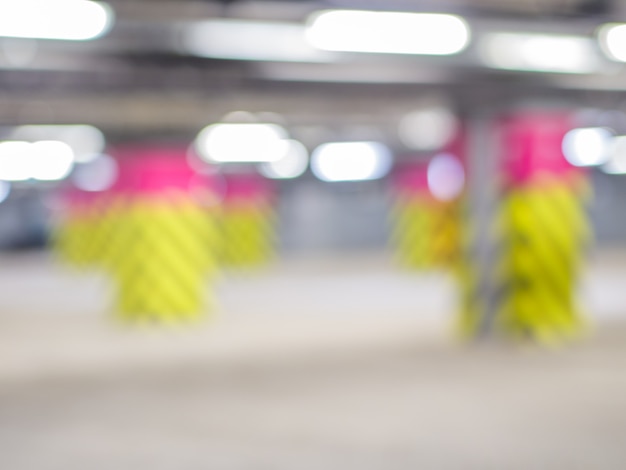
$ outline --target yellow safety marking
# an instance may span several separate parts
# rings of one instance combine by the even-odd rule
[[[216,259],[213,251],[217,234],[214,221],[206,210],[181,194],[173,193],[169,199],[124,201],[115,206],[111,206],[110,218],[116,225],[111,235],[108,266],[115,281],[118,293],[118,312],[121,319],[142,323],[174,323],[198,319],[206,310],[207,304],[205,282],[207,274],[215,272]]]
[[[234,266],[239,267],[254,266],[265,263],[273,257],[275,241],[275,217],[269,204],[261,203],[259,204],[234,205],[223,208],[218,219],[220,238],[220,262],[226,266]]]
[[[487,282],[502,287],[503,293],[496,306],[495,328],[521,339],[533,338],[541,343],[552,345],[581,333],[586,328],[586,324],[576,305],[575,293],[577,277],[583,261],[583,248],[591,239],[591,231],[584,204],[589,196],[589,185],[583,178],[559,179],[543,177],[532,185],[512,190],[503,197],[500,211],[486,234],[477,227],[467,226],[461,244],[463,251],[469,254],[479,232],[501,243],[501,252],[496,255],[497,262],[491,268]],[[462,290],[464,304],[459,316],[459,327],[465,335],[475,335],[486,307],[479,297],[481,287],[476,279],[472,259],[466,257],[456,271]]]
[[[405,196],[399,198],[393,206],[392,215],[393,228],[391,236],[391,242],[395,248],[396,256],[400,263],[408,267],[419,268],[450,267],[457,257],[461,245],[459,222],[459,209],[457,203],[440,203],[429,198],[418,196],[411,198]]]

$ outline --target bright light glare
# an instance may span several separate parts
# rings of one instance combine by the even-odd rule
[[[606,162],[609,157],[609,151],[613,136],[611,132],[604,128],[579,128],[569,131],[565,136],[562,143],[562,150],[565,157],[568,162],[575,166],[593,166],[600,165]]]
[[[315,13],[310,17],[307,32],[307,38],[312,45],[323,50],[338,51],[382,53],[440,55],[449,55],[459,53],[468,45],[470,37],[469,27],[463,19],[457,16],[442,14],[345,10],[329,10]]]
[[[4,181],[0,180],[0,203],[4,202],[8,197],[10,194],[11,190],[11,186],[9,182]]]
[[[406,115],[400,122],[398,130],[398,134],[403,144],[409,148],[415,150],[436,150],[441,148],[453,138],[457,125],[456,117],[450,110],[444,107],[431,107],[423,109],[417,110]]]
[[[274,179],[287,179],[299,177],[305,172],[308,165],[308,152],[305,146],[297,140],[287,140],[289,147],[287,152],[281,159],[271,162],[267,162],[260,164],[259,171],[266,177]]]
[[[33,143],[17,141],[0,142],[0,179],[7,181],[23,181],[31,179],[46,181],[59,180],[65,178],[71,171],[74,160],[74,155],[71,147],[61,141],[41,141]]]
[[[586,37],[578,36],[552,35],[524,33],[492,33],[485,35],[480,43],[479,51],[483,60],[488,66],[501,69],[543,72],[570,73],[589,73],[595,71],[598,67],[598,58],[592,40]]]
[[[370,180],[382,178],[389,172],[392,162],[392,154],[386,146],[377,142],[337,142],[323,144],[316,148],[311,157],[311,168],[315,176],[324,181],[334,182],[339,181],[351,181]]]
[[[76,187],[84,191],[92,192],[105,191],[112,187],[115,183],[117,179],[119,169],[116,161],[110,156],[103,154],[88,162],[76,165],[71,177],[73,182]]]
[[[0,0],[0,36],[9,37],[66,40],[74,40],[78,41],[94,39],[103,35],[110,29],[113,19],[113,13],[110,7],[104,3],[85,0]]]
[[[63,179],[69,174],[73,166],[74,160],[74,155],[70,146],[63,142],[57,141],[40,141],[30,144],[30,160],[31,158],[30,174],[31,178],[44,181],[51,181]]]
[[[615,61],[626,62],[626,24],[609,23],[604,25],[599,29],[598,36],[601,48],[606,55],[611,59]]]
[[[63,142],[71,147],[75,156],[76,162],[87,162],[101,154],[104,150],[106,143],[103,133],[96,127],[89,125],[26,125],[16,128],[12,135],[13,139],[33,142],[41,140],[55,140]]]
[[[4,142],[0,142],[0,179],[6,181],[24,181],[31,178],[31,143],[15,141],[8,141]]]
[[[325,62],[334,60],[332,54],[318,50],[310,45],[305,39],[305,27],[298,23],[253,21],[247,20],[221,19],[193,23],[184,30],[182,38],[183,47],[186,51],[199,56],[227,59],[246,60]]]
[[[270,162],[279,160],[285,155],[288,149],[287,139],[287,132],[280,126],[273,124],[240,124],[220,123],[211,125],[202,130],[197,137],[195,143],[198,154],[207,161],[223,163],[234,162]]]
[[[432,195],[437,199],[443,201],[449,201],[454,199],[460,195],[463,190],[465,183],[465,171],[459,159],[452,155],[447,153],[436,155],[429,163],[427,173],[427,180],[429,189]]]
[[[601,168],[605,173],[614,174],[626,174],[626,137],[620,136],[613,139],[609,148],[609,159]]]

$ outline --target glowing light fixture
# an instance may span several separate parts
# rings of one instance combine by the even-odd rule
[[[307,38],[312,45],[322,50],[356,52],[439,55],[452,55],[460,52],[469,44],[470,32],[468,25],[461,17],[445,14],[367,11],[355,10],[328,10],[315,13],[308,19]]]
[[[308,152],[305,146],[297,140],[286,140],[289,146],[286,154],[278,160],[271,162],[266,162],[259,165],[259,171],[266,177],[274,179],[288,179],[295,178],[302,175],[306,171],[308,164]]]
[[[65,143],[71,147],[75,155],[76,162],[87,162],[99,156],[104,150],[106,143],[103,133],[96,127],[89,125],[26,125],[16,128],[12,133],[12,138],[16,140],[21,140],[33,142],[41,140],[57,140]]]
[[[74,155],[70,146],[63,142],[57,141],[41,141],[30,144],[30,177],[37,180],[48,181],[60,180],[66,177],[70,172],[73,166],[74,160]]]
[[[609,160],[608,162],[601,167],[601,169],[604,173],[611,174],[621,175],[622,174],[626,174],[626,158],[626,157],[622,157],[624,156]]]
[[[0,0],[0,36],[8,37],[83,41],[97,38],[109,31],[113,21],[113,13],[108,4],[86,0]]]
[[[602,25],[598,31],[598,37],[600,45],[604,53],[611,59],[615,61],[626,62],[626,24],[612,23]]]
[[[107,155],[103,154],[88,162],[76,165],[71,175],[71,179],[76,187],[84,191],[93,192],[104,191],[112,187],[117,179],[119,170],[116,160]]]
[[[22,181],[33,179],[44,181],[50,181],[63,179],[70,173],[74,162],[74,155],[71,147],[61,141],[40,141],[35,143],[16,141],[0,142],[0,180],[9,181]]]
[[[316,49],[307,42],[305,36],[305,27],[298,23],[258,21],[227,19],[221,19],[192,23],[183,31],[182,40],[184,50],[198,56],[219,58],[226,59],[307,62],[327,62],[333,60],[333,55]]]
[[[196,151],[205,160],[218,163],[241,162],[272,162],[280,159],[288,152],[287,134],[286,130],[280,126],[275,124],[247,123],[243,124],[235,123],[218,123],[206,127],[198,135],[195,142]]]
[[[6,181],[24,181],[30,179],[31,175],[30,143],[26,142],[12,141],[0,142],[0,179]]]
[[[462,164],[459,159],[452,155],[447,153],[443,153],[434,157],[429,163],[427,171],[427,180],[429,189],[432,195],[437,199],[443,201],[449,201],[454,199],[460,195],[464,188],[465,182],[465,172]]]
[[[601,168],[602,171],[609,174],[626,174],[626,137],[624,136],[614,137],[610,145],[609,152],[609,159]]]
[[[538,72],[575,73],[590,73],[596,71],[599,65],[599,59],[592,40],[586,37],[578,36],[535,34],[531,33],[491,33],[485,35],[482,39],[479,46],[479,52],[486,65],[494,68]]]
[[[565,136],[562,143],[562,150],[564,155],[568,162],[575,166],[595,166],[600,165],[606,162],[610,156],[609,152],[613,137],[613,135],[607,128],[579,128],[569,131]]]
[[[335,142],[323,144],[316,148],[311,157],[311,168],[315,176],[321,180],[330,182],[372,180],[384,177],[390,170],[392,163],[392,156],[390,151],[383,143],[373,142]]]
[[[455,116],[448,108],[440,106],[435,106],[416,110],[404,116],[400,122],[398,129],[398,134],[403,144],[409,148],[415,150],[436,150],[441,148],[452,139],[457,128],[457,121]]]

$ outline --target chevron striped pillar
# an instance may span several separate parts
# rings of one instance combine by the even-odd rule
[[[566,113],[528,113],[508,117],[501,123],[506,151],[503,170],[505,176],[504,207],[508,230],[508,274],[510,278],[510,292],[502,315],[502,326],[517,336],[530,336],[542,342],[554,342],[578,334],[583,324],[575,299],[576,282],[583,258],[583,248],[590,236],[585,204],[589,194],[588,181],[584,170],[574,167],[567,162],[562,152],[563,137],[574,126],[570,115]]]
[[[419,269],[440,268],[456,268],[460,256],[462,209],[465,193],[466,165],[466,131],[463,125],[458,125],[455,136],[438,152],[425,159],[409,161],[400,164],[395,168],[392,180],[394,191],[394,200],[392,240],[399,261],[406,266]]]
[[[462,323],[467,333],[474,335],[486,330],[522,339],[532,339],[545,344],[553,344],[575,336],[581,332],[584,322],[576,302],[576,288],[583,258],[584,248],[591,236],[586,211],[586,202],[589,196],[589,188],[585,171],[569,165],[562,152],[563,137],[574,126],[569,112],[554,112],[526,111],[512,114],[498,120],[491,129],[500,145],[496,152],[499,163],[499,190],[492,207],[493,218],[474,234],[490,239],[489,256],[474,261],[474,268],[467,270],[465,305]]]
[[[186,149],[146,146],[118,149],[112,153],[119,160],[120,172],[118,181],[113,190],[113,200],[109,205],[109,217],[115,227],[110,241],[108,265],[115,282],[118,313],[123,320],[145,323],[157,322],[174,323],[199,319],[211,304],[206,276],[216,270],[215,249],[217,234],[214,218],[215,196],[210,180],[202,178],[189,167],[185,158]]]
[[[60,190],[57,200],[60,204],[56,207],[54,225],[51,236],[51,245],[58,258],[64,263],[71,266],[82,268],[94,268],[102,266],[106,256],[109,234],[109,226],[106,219],[108,200],[108,195],[103,192],[87,192],[68,185]]]
[[[225,191],[219,218],[220,240],[219,260],[226,266],[237,267],[247,267],[260,265],[270,260],[274,253],[275,218],[273,201],[274,197],[274,189],[271,181],[256,173],[250,172],[232,172],[223,174]]]
[[[399,165],[393,177],[394,197],[392,241],[399,263],[407,267],[418,269],[429,269],[452,266],[458,255],[460,222],[458,198],[445,201],[437,199],[430,190],[427,177],[429,161],[418,161]]]

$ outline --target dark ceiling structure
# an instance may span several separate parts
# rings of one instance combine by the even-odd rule
[[[612,106],[621,103],[626,85],[626,73],[620,64],[606,62],[603,73],[585,74],[532,73],[493,69],[482,65],[473,44],[460,54],[447,57],[390,56],[377,54],[344,54],[338,62],[237,60],[199,56],[183,48],[181,38],[190,24],[213,19],[229,19],[282,22],[302,22],[314,11],[331,8],[351,8],[427,12],[448,12],[463,15],[471,26],[473,39],[486,32],[503,30],[534,31],[590,35],[602,23],[626,18],[626,6],[616,0],[440,0],[436,1],[398,0],[257,1],[251,0],[109,0],[116,18],[110,33],[95,41],[83,42],[0,39],[0,125],[63,123],[87,123],[100,127],[113,141],[148,136],[189,139],[202,127],[233,110],[268,111],[281,114],[291,126],[387,125],[424,97],[442,94],[465,113],[496,103],[513,102],[519,98],[573,101],[581,105]]]

